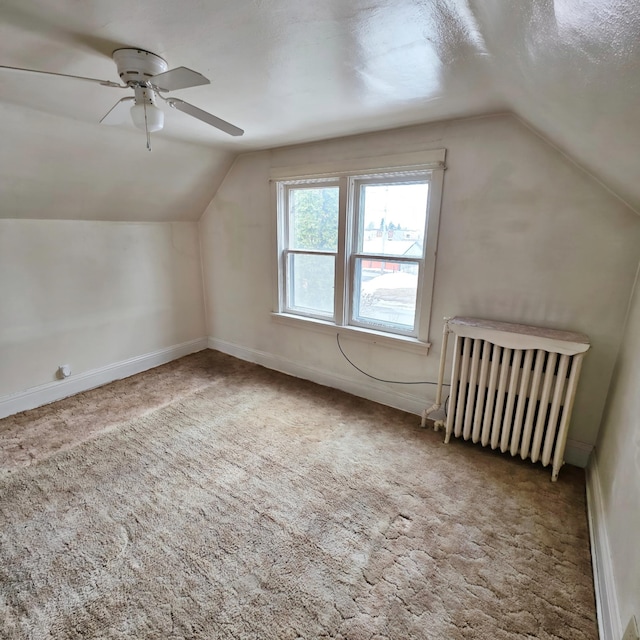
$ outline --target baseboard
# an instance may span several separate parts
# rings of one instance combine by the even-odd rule
[[[567,439],[565,449],[565,461],[569,464],[582,468],[587,468],[593,449],[593,445],[572,439]]]
[[[284,357],[245,347],[219,339],[210,337],[208,342],[209,348],[225,353],[246,361],[252,362],[277,371],[326,386],[337,389],[395,408],[420,416],[428,401],[401,392],[385,390],[364,381],[359,381],[314,367],[298,363]]]
[[[0,397],[0,418],[47,404],[70,396],[141,372],[166,363],[176,359],[207,348],[208,343],[206,338],[200,338],[102,367],[75,375],[65,379],[48,383],[20,392]]]
[[[418,415],[422,414],[423,410],[433,402],[428,398],[420,399],[402,392],[385,390],[363,381],[359,381],[296,362],[286,358],[235,344],[216,338],[210,337],[208,341],[209,348],[297,377],[315,382],[322,385],[337,388],[358,396]],[[565,459],[567,463],[584,468],[586,467],[593,447],[589,444],[574,440],[567,440],[565,451]]]
[[[623,632],[611,559],[611,553],[604,515],[604,507],[598,469],[597,453],[595,450],[586,471],[587,508],[589,525],[597,613],[600,636],[601,640],[621,640]]]

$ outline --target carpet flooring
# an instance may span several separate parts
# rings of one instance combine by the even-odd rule
[[[441,435],[419,427],[418,417],[252,365],[210,350],[118,383],[0,421],[3,456],[0,471],[0,637],[9,639],[142,638],[300,639],[331,638],[348,640],[561,638],[568,640],[597,639],[583,472],[566,466],[553,484],[548,470],[456,441],[444,446]]]

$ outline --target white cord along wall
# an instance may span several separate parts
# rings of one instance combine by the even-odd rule
[[[552,480],[556,482],[560,468],[564,463],[564,451],[583,358],[590,345],[587,335],[537,327],[464,317],[445,320],[436,403],[423,412],[422,426],[431,413],[441,408],[448,337],[451,332],[455,335],[449,404],[446,420],[435,421],[435,429],[445,426],[445,443],[449,442],[451,435],[507,452],[546,466],[552,463]]]

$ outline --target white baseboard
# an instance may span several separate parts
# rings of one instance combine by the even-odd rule
[[[415,414],[420,416],[426,407],[432,404],[432,400],[428,398],[420,399],[400,391],[386,390],[364,381],[360,381],[296,362],[286,358],[261,351],[245,347],[216,338],[210,337],[208,342],[209,348],[297,377],[315,382],[322,385],[340,389],[354,395]],[[567,440],[565,452],[566,463],[585,468],[593,447],[588,444],[573,440]]]
[[[597,461],[597,452],[594,451],[586,472],[587,506],[590,536],[597,613],[600,636],[601,640],[621,640],[623,631],[618,605],[618,600],[611,559],[611,553],[604,515],[604,508]]]
[[[401,392],[385,390],[364,381],[359,381],[307,365],[300,364],[284,357],[245,347],[215,338],[210,337],[208,343],[210,348],[233,356],[246,361],[252,362],[277,371],[326,386],[344,391],[388,406],[406,411],[420,416],[428,402]]]
[[[582,468],[586,468],[587,467],[594,448],[593,445],[572,439],[567,439],[565,450],[565,461],[569,464]]]
[[[206,338],[200,338],[102,367],[75,375],[65,379],[48,383],[31,388],[25,391],[0,397],[0,418],[47,404],[119,379],[125,378],[201,350],[206,349],[208,344]]]

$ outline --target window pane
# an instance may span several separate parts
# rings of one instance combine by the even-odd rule
[[[424,250],[424,238],[427,208],[428,186],[427,181],[407,184],[361,184],[360,189],[360,223],[359,252],[364,253],[398,256],[422,257]]]
[[[288,304],[289,308],[316,315],[334,316],[334,296],[335,262],[334,256],[296,254],[289,254],[289,299]]]
[[[338,236],[338,219],[339,187],[315,187],[313,188],[289,188],[289,248],[303,250],[336,251]]]
[[[363,259],[356,260],[356,289],[354,293],[354,321],[411,332],[415,327],[416,303],[418,280],[418,263],[395,262],[372,258],[371,260]]]

